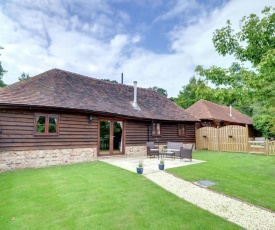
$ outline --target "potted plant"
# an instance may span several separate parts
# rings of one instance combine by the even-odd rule
[[[143,162],[144,161],[140,160],[136,169],[137,169],[137,173],[140,174],[144,173],[143,172]]]
[[[159,163],[159,170],[164,170],[164,160],[162,158]]]

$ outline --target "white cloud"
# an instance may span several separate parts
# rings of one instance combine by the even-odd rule
[[[191,10],[199,7],[199,5],[196,0],[177,0],[174,5],[173,1],[169,2],[168,3],[170,9],[166,12],[159,16],[158,16],[156,20],[167,20],[172,19],[176,17],[184,15],[186,13],[191,11]]]
[[[117,11],[111,8],[106,2],[98,0],[89,2],[84,0],[78,1],[74,0],[64,1],[28,1],[11,0],[0,6],[0,13],[1,29],[0,38],[1,44],[4,48],[1,52],[2,65],[8,72],[4,77],[4,82],[10,84],[17,81],[22,72],[28,73],[32,76],[53,68],[59,68],[94,77],[105,78],[109,74],[118,74],[107,77],[118,80],[120,73],[124,73],[126,83],[132,84],[133,80],[137,80],[139,86],[148,87],[158,86],[168,90],[169,96],[176,96],[183,85],[187,85],[190,77],[194,75],[194,69],[196,65],[201,64],[207,67],[212,65],[229,66],[234,59],[230,57],[221,58],[213,48],[212,40],[213,32],[218,28],[225,26],[226,20],[230,19],[237,31],[241,17],[253,13],[259,14],[265,5],[275,5],[275,0],[254,1],[252,5],[249,0],[232,0],[218,8],[207,11],[200,5],[200,13],[194,16],[186,23],[175,24],[168,34],[171,52],[158,54],[141,46],[144,38],[142,34],[135,31],[131,34],[127,28],[131,23],[133,16],[122,10]],[[186,1],[178,1],[167,13],[155,17],[163,20],[173,18],[199,4],[193,0],[191,5],[186,5]],[[148,24],[152,22],[144,21],[140,23]]]

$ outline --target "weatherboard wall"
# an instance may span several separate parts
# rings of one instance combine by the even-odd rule
[[[7,110],[2,109],[0,112],[0,127],[1,131],[0,136],[0,151],[9,150],[32,150],[55,149],[87,148],[93,147],[97,147],[97,130],[98,126],[97,117],[94,115],[92,124],[88,124],[88,115],[62,113],[42,111]],[[59,114],[59,135],[47,136],[49,135],[39,135],[35,136],[33,133],[34,129],[34,121],[35,113],[39,113],[37,112],[47,114]]]
[[[150,140],[155,142],[155,144],[167,144],[167,142],[176,142],[191,143],[195,143],[195,123],[185,123],[186,131],[186,136],[178,136],[178,123],[172,122],[161,122],[161,136],[152,136],[151,130],[149,127],[151,126],[151,122],[141,121],[126,121],[125,127],[126,131],[126,146],[140,146],[145,145],[146,142]]]

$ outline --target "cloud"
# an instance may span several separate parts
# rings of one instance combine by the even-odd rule
[[[168,11],[167,11],[161,15],[156,18],[156,21],[163,20],[167,20],[172,19],[176,17],[181,17],[181,19],[184,15],[184,14],[188,13],[192,10],[200,8],[199,7],[199,5],[197,1],[193,0],[176,0],[174,4],[174,1],[168,2]]]
[[[176,1],[171,5],[158,1],[153,11],[150,11],[151,21],[146,18],[137,18],[125,8],[116,8],[119,3],[132,4],[126,0],[113,0],[114,4],[110,4],[109,1],[61,0],[29,1],[10,0],[0,6],[0,13],[1,29],[0,38],[1,44],[4,48],[1,53],[2,66],[9,72],[3,77],[4,82],[10,84],[16,81],[23,71],[33,76],[52,68],[59,68],[94,77],[118,80],[120,73],[124,73],[124,83],[132,84],[134,80],[138,81],[139,86],[146,87],[158,86],[167,90],[170,96],[177,96],[183,85],[187,85],[190,77],[194,75],[194,68],[199,64],[209,67],[214,64],[222,67],[229,66],[234,59],[230,56],[224,57],[219,56],[213,47],[212,38],[214,30],[225,26],[226,20],[230,18],[236,31],[239,29],[239,21],[243,16],[252,13],[259,14],[265,5],[275,5],[275,0],[254,1],[252,5],[249,0],[240,1],[236,0],[225,2],[221,5],[205,5],[194,0],[189,4],[184,1]],[[154,21],[154,26],[163,26],[166,30],[162,37],[168,38],[166,45],[170,48],[168,52],[155,52],[147,46],[143,46],[146,42],[146,38],[139,26],[134,30],[133,25],[149,25]],[[153,34],[152,40],[157,43],[159,38]],[[148,7],[144,3],[140,2],[138,7]],[[186,22],[184,15],[192,15]],[[196,13],[192,14],[194,9],[198,9]]]

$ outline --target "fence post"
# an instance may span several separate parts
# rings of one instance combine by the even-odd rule
[[[269,140],[266,140],[265,143],[265,150],[267,157],[269,154]]]
[[[248,144],[244,145],[246,146],[246,152],[249,152],[250,148],[249,141],[248,143],[249,140],[249,131],[247,123],[246,125],[246,135],[247,133],[246,138],[246,143]]]
[[[217,126],[216,133],[217,131],[216,136],[217,134],[217,141],[218,139],[217,144],[217,150],[220,151],[220,139],[219,130],[219,126]]]

